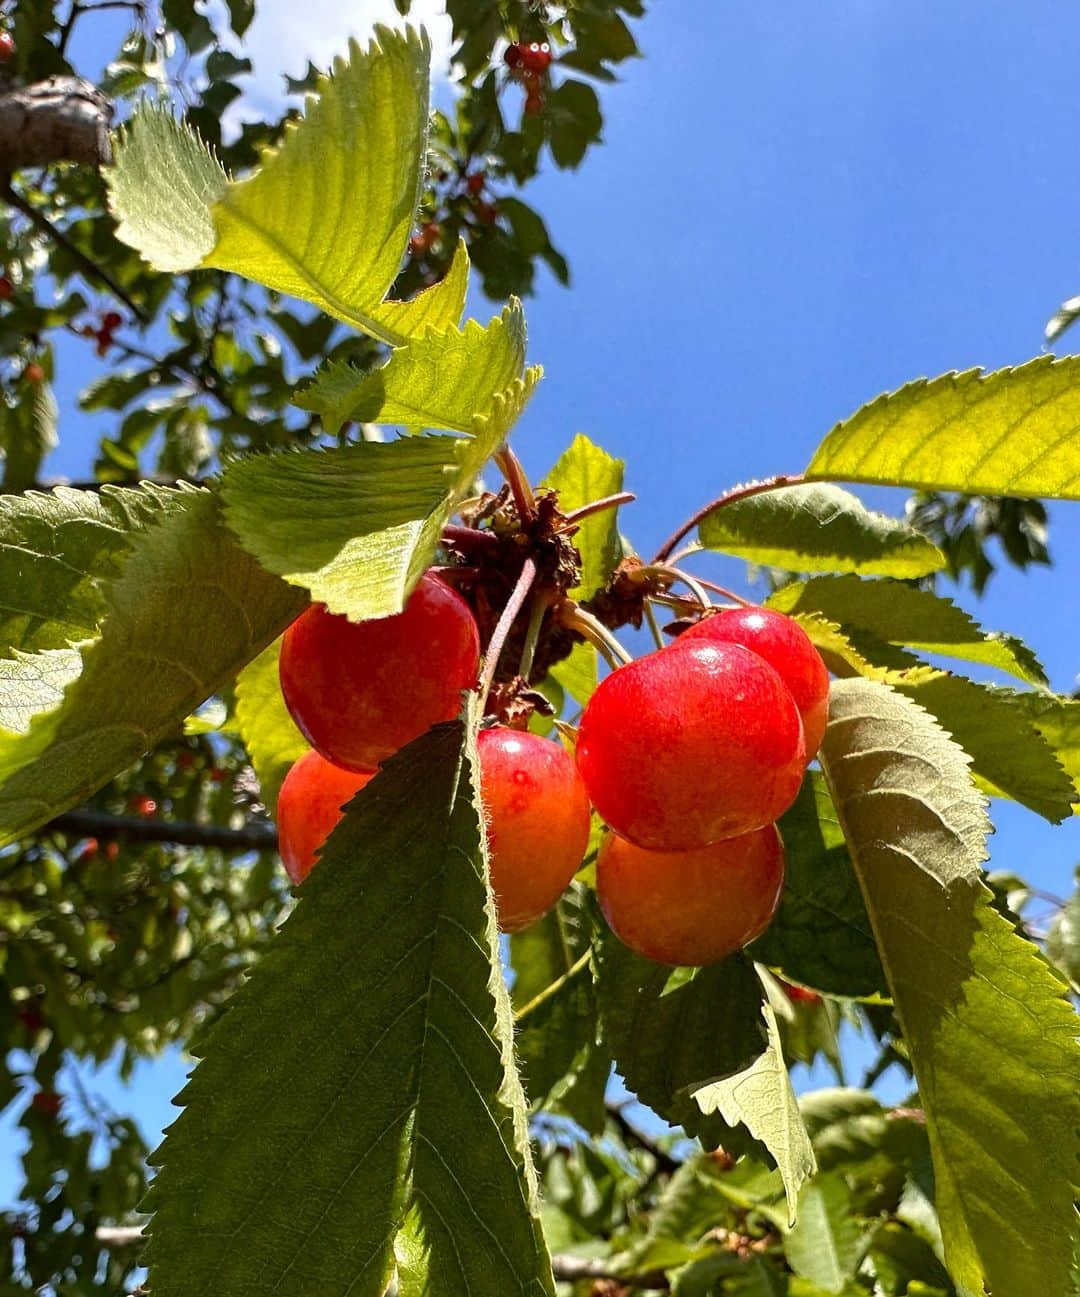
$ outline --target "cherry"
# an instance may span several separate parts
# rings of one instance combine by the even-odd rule
[[[476,215],[481,224],[488,225],[493,225],[497,217],[497,209],[495,204],[484,201],[476,203],[475,208]]]
[[[616,670],[601,682],[584,711],[577,740],[577,761],[592,803],[612,829],[640,846],[663,851],[689,850],[757,829],[776,821],[797,796],[805,766],[802,726],[795,703],[777,672],[756,654],[736,643],[675,643]]]
[[[105,845],[104,851],[107,861],[114,862],[119,858],[120,852],[120,845],[118,841],[112,840]]]
[[[706,847],[677,853],[646,850],[609,833],[602,844],[597,861],[597,896],[608,924],[624,944],[647,958],[665,964],[693,966],[717,962],[748,944],[766,929],[778,905],[785,874],[785,850],[775,825],[768,826]]]
[[[15,290],[12,280],[6,275],[0,275],[0,300],[9,300],[13,297]]]
[[[505,64],[511,69],[515,69],[521,65],[523,61],[523,51],[522,47],[519,43],[515,42],[508,46],[503,56]]]
[[[31,1105],[33,1109],[50,1118],[54,1118],[59,1114],[62,1104],[62,1097],[52,1090],[39,1090],[31,1097]]]
[[[532,42],[521,51],[521,61],[527,70],[540,74],[546,73],[552,61],[552,56],[548,42]]]
[[[44,369],[37,362],[31,362],[26,367],[24,373],[25,379],[30,383],[37,384],[43,381],[45,377]]]
[[[5,31],[0,33],[0,63],[9,62],[16,52],[16,44],[11,34]]]
[[[219,767],[213,767],[209,773],[211,781],[219,784],[225,782],[229,777],[229,773],[227,769]]]
[[[356,772],[345,770],[328,761],[316,752],[310,750],[290,768],[283,782],[278,799],[279,848],[284,867],[294,886],[302,883],[316,862],[318,853],[343,814],[345,805],[374,777],[374,771]]]
[[[803,721],[807,760],[812,759],[818,751],[828,719],[829,676],[823,661],[803,628],[793,619],[773,610],[749,607],[724,609],[705,618],[685,632],[677,642],[731,642],[740,644],[758,654],[777,671],[792,695]]]
[[[182,750],[177,754],[176,761],[176,768],[181,771],[189,771],[195,764],[196,758],[193,752],[186,750]]]
[[[352,770],[369,771],[433,725],[459,715],[462,691],[475,685],[479,658],[479,633],[470,608],[459,595],[430,573],[423,576],[400,614],[356,624],[316,603],[302,614],[285,632],[280,659],[280,680],[285,702],[294,720],[313,746],[331,761]]]
[[[476,172],[467,176],[466,181],[466,188],[469,194],[473,196],[477,196],[481,194],[486,184],[486,174],[483,172]]]
[[[92,861],[99,854],[99,841],[92,837],[87,839],[77,855],[77,860],[81,863],[86,863]]]
[[[487,836],[491,879],[502,932],[516,932],[549,911],[569,885],[588,848],[591,812],[585,788],[571,756],[558,743],[531,733],[498,727],[481,731],[478,737],[481,794],[487,817]]]
[[[157,804],[155,800],[145,795],[134,795],[129,799],[128,808],[130,812],[146,818],[153,817],[157,811]]]
[[[441,227],[436,222],[428,222],[415,234],[409,240],[409,250],[412,255],[423,255],[441,240]]]
[[[102,329],[108,332],[112,332],[123,324],[123,316],[119,313],[115,311],[109,311],[104,314],[102,318]]]

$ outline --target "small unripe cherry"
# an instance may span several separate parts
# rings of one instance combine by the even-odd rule
[[[375,771],[361,772],[345,770],[328,761],[315,751],[306,752],[291,768],[282,783],[277,806],[279,849],[284,868],[294,885],[299,885],[310,872],[324,843],[343,815],[345,806],[374,776]]]
[[[829,679],[827,668],[805,630],[793,619],[773,610],[753,607],[724,609],[707,617],[686,631],[676,643],[724,641],[741,644],[759,655],[776,670],[792,695],[802,717],[807,761],[818,752],[828,719]]]
[[[717,962],[750,943],[766,929],[778,905],[785,874],[785,851],[776,827],[772,825],[706,847],[683,852],[657,852],[638,847],[611,833],[605,837],[597,861],[597,898],[609,925],[623,943],[647,958],[665,964],[695,966]]]
[[[478,737],[481,795],[486,815],[490,876],[502,932],[514,932],[529,925],[551,909],[569,885],[588,848],[591,812],[586,791],[571,756],[558,743],[531,733],[498,727],[481,731]]]
[[[439,722],[455,718],[460,713],[463,691],[475,685],[479,659],[479,633],[472,612],[460,595],[430,573],[423,576],[400,614],[359,623],[331,613],[321,604],[311,606],[285,631],[280,658],[280,681],[286,705],[306,739],[328,759],[351,770],[370,771],[397,750]]]
[[[593,806],[614,831],[638,845],[661,851],[688,850],[775,823],[797,796],[805,766],[802,724],[793,699],[774,668],[742,645],[713,641],[671,645],[616,670],[602,681],[584,710],[577,741],[577,761]]]
[[[16,44],[13,37],[8,31],[0,32],[0,63],[8,62],[16,54]]]

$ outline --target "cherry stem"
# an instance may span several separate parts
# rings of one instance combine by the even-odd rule
[[[480,687],[480,709],[482,714],[486,705],[500,657],[510,630],[523,605],[536,576],[537,569],[534,559],[526,558],[515,586],[502,612],[491,637],[484,660],[484,667]]]
[[[491,548],[498,545],[498,539],[492,532],[472,527],[450,524],[445,524],[442,530],[442,538],[446,541],[466,547],[470,546]]]
[[[650,598],[646,598],[644,605],[644,610],[645,616],[655,643],[658,649],[665,647],[665,641],[658,623],[654,609]]]
[[[518,674],[528,683],[531,674],[542,625],[551,601],[551,596],[548,591],[541,589],[534,594],[532,609],[521,656]]]
[[[620,492],[593,501],[570,512],[565,515],[565,523],[573,525],[594,514],[608,509],[615,508],[623,504],[633,502],[637,496],[631,492]]]
[[[665,562],[679,543],[713,511],[756,495],[806,482],[805,474],[779,475],[756,482],[733,488],[701,508],[666,540],[654,556],[653,563]]]
[[[745,607],[755,607],[760,606],[745,598],[730,589],[705,578],[697,577],[696,582],[707,589],[722,595],[735,603]]]
[[[494,457],[496,463],[502,472],[510,488],[517,507],[519,516],[522,521],[531,521],[535,514],[536,507],[534,493],[522,465],[508,445],[504,444]]]
[[[588,966],[592,950],[586,950],[565,972],[548,985],[518,1010],[514,1014],[514,1024],[519,1024],[534,1011],[554,996],[571,980],[579,974]]]
[[[630,574],[632,581],[643,581],[655,576],[668,577],[680,581],[688,587],[703,609],[707,610],[712,608],[712,604],[701,582],[696,578],[682,570],[669,564],[656,563],[633,570]]]
[[[562,623],[570,629],[576,630],[602,653],[609,665],[614,668],[631,663],[633,658],[608,629],[597,619],[578,604],[565,605],[561,617]]]

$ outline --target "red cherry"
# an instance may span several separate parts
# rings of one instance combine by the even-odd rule
[[[475,210],[477,218],[481,224],[487,225],[491,225],[496,221],[497,215],[497,209],[495,204],[482,201],[475,204]]]
[[[183,750],[176,756],[176,766],[178,770],[185,771],[189,770],[194,766],[196,758],[193,752],[187,750]]]
[[[503,56],[505,64],[512,69],[519,67],[522,63],[523,59],[523,51],[520,44],[514,42],[508,46]]]
[[[486,174],[483,172],[476,172],[469,175],[466,179],[466,188],[469,194],[473,196],[478,196],[484,189],[486,182]]]
[[[45,372],[41,365],[31,361],[26,367],[24,371],[24,377],[30,383],[37,384],[43,381],[45,377]]]
[[[8,62],[16,54],[16,44],[11,34],[5,31],[0,33],[0,63]]]
[[[317,855],[333,829],[342,817],[345,805],[374,777],[374,771],[362,772],[347,771],[328,761],[315,751],[305,753],[291,768],[283,781],[278,800],[279,849],[284,867],[294,886],[302,883],[316,862]]]
[[[62,1104],[62,1097],[52,1090],[39,1090],[32,1096],[31,1105],[35,1110],[48,1117],[55,1117],[59,1114]]]
[[[105,845],[104,851],[107,861],[114,862],[119,858],[120,852],[120,846],[119,842],[114,840],[109,842]]]
[[[79,862],[88,862],[94,859],[98,855],[99,849],[99,844],[96,838],[91,837],[87,839],[78,854],[77,858]]]
[[[102,329],[106,331],[111,332],[123,324],[123,318],[121,314],[115,311],[109,311],[104,314],[102,318]]]
[[[229,778],[229,774],[228,770],[220,767],[213,767],[210,772],[210,778],[212,782],[220,784],[224,782]]]
[[[532,42],[523,49],[521,61],[528,70],[540,74],[546,72],[552,61],[552,57],[549,44],[545,43]]]
[[[623,943],[651,960],[668,964],[693,966],[717,962],[748,944],[766,929],[778,905],[785,874],[785,852],[776,826],[770,826],[699,849],[676,853],[649,851],[609,833],[601,846],[597,863],[597,896],[608,924]]]
[[[776,821],[797,796],[805,766],[802,726],[796,706],[776,671],[757,655],[740,645],[713,641],[670,645],[617,670],[600,682],[583,715],[577,742],[577,761],[592,803],[611,828],[637,845],[663,851],[689,850],[757,829]]]
[[[0,275],[0,300],[10,300],[13,296],[15,291],[13,281],[6,275]]]
[[[132,796],[128,803],[129,811],[143,817],[151,817],[155,815],[157,810],[157,804],[155,800],[145,795]]]
[[[487,836],[491,879],[502,932],[515,932],[530,924],[549,911],[569,885],[588,848],[591,812],[585,788],[571,756],[556,742],[533,734],[499,727],[481,731],[478,737],[481,793],[487,817]]]
[[[368,771],[435,724],[459,715],[462,692],[476,684],[480,638],[471,610],[460,596],[431,574],[425,574],[400,614],[359,624],[331,613],[320,603],[309,608],[285,632],[280,659],[280,680],[285,702],[294,720],[311,744],[332,762],[355,771]]]
[[[818,992],[782,981],[781,986],[789,999],[794,1002],[801,1002],[809,1004],[819,1004],[823,998]]]
[[[526,98],[524,106],[524,116],[531,117],[539,116],[544,112],[545,102],[543,95],[539,93],[530,93]]]
[[[740,644],[758,654],[776,670],[792,695],[803,721],[807,760],[812,759],[818,751],[828,719],[829,681],[828,672],[818,652],[802,627],[793,619],[773,610],[746,607],[727,609],[707,617],[684,633],[677,642],[731,642]]]

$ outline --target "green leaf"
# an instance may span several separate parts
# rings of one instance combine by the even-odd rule
[[[236,719],[239,731],[258,778],[262,800],[273,815],[281,785],[289,769],[308,749],[308,745],[286,708],[280,686],[278,670],[281,642],[280,637],[245,666],[238,676],[236,686]]]
[[[481,436],[466,440],[443,436],[407,438],[387,443],[363,443],[335,449],[247,457],[228,466],[222,487],[228,524],[267,569],[310,591],[312,598],[357,620],[400,612],[409,593],[432,560],[444,525],[458,496],[501,438],[501,414]]]
[[[855,495],[838,487],[817,483],[792,486],[754,496],[724,506],[705,516],[698,528],[702,545],[759,564],[803,572],[833,572],[913,578],[937,571],[945,565],[945,556],[922,533],[903,521],[867,509]]]
[[[937,1201],[950,1272],[958,1283],[977,1293],[986,1285],[997,1297],[1022,1297],[1036,1291],[1063,1291],[1068,1275],[1080,1114],[1075,1019],[1062,983],[1034,946],[1022,939],[994,907],[980,870],[989,825],[981,798],[971,784],[965,755],[918,706],[879,683],[851,679],[837,683],[821,758],[865,897],[918,1083],[933,1155]]]
[[[568,657],[553,665],[549,673],[573,699],[583,707],[588,701],[598,684],[598,655],[595,647],[583,642],[575,644]]]
[[[1049,927],[1046,940],[1046,954],[1069,978],[1075,984],[1080,984],[1080,892],[1076,892],[1054,916]]]
[[[741,955],[699,970],[673,990],[667,989],[672,970],[634,954],[605,929],[593,946],[602,1037],[629,1089],[667,1121],[716,1144],[725,1141],[730,1131],[725,1119],[707,1116],[689,1094],[714,1080],[741,1072],[762,1054],[767,1042],[761,1019],[762,989],[750,964]]]
[[[218,267],[301,299],[387,343],[398,347],[433,321],[445,321],[461,298],[461,270],[413,303],[383,302],[398,272],[419,202],[428,135],[430,46],[426,36],[379,27],[367,51],[351,41],[348,60],[336,60],[333,75],[320,77],[302,119],[289,125],[279,146],[262,154],[261,166],[242,180],[230,182],[207,149],[159,108],[139,112],[119,142],[110,180],[112,206],[119,219],[117,234],[160,270]]]
[[[201,1060],[181,1098],[186,1106],[155,1158],[161,1168],[151,1190],[150,1281],[159,1297],[227,1291],[235,1297],[262,1297],[271,1290],[308,1297],[331,1292],[380,1297],[396,1252],[402,1297],[504,1297],[509,1291],[537,1297],[554,1291],[538,1217],[522,1095],[513,1066],[511,1028],[472,776],[475,754],[459,723],[440,726],[393,757],[349,807],[279,935],[221,1019],[195,1045]]]
[[[978,494],[1079,499],[1080,491],[1080,357],[1055,359],[1046,355],[1020,366],[987,373],[977,369],[912,382],[892,393],[880,396],[830,431],[812,458],[806,476]]]
[[[594,89],[583,82],[573,79],[567,79],[547,93],[545,115],[549,130],[549,140],[553,159],[560,168],[575,168],[581,163],[590,144],[600,140],[603,120],[598,98]]]
[[[51,385],[44,379],[32,383],[24,379],[24,388],[15,408],[0,400],[0,447],[3,451],[3,468],[0,491],[13,493],[25,491],[36,483],[43,460],[58,444],[57,428],[58,410]]]
[[[81,801],[179,727],[185,716],[234,678],[241,667],[264,648],[302,608],[303,602],[292,589],[264,571],[236,544],[220,517],[216,499],[207,491],[175,492],[159,523],[139,534],[119,575],[104,587],[104,608],[100,637],[82,647],[82,669],[54,706],[35,715],[25,732],[0,732],[0,842],[12,841]],[[0,697],[6,696],[7,682],[0,682]]]
[[[818,577],[784,586],[768,599],[769,606],[794,614],[816,613],[852,633],[858,648],[858,632],[865,632],[884,643],[960,659],[1000,670],[1032,684],[1046,685],[1046,674],[1032,651],[1015,637],[983,630],[969,615],[950,600],[900,582],[886,579],[865,582],[853,575]]]
[[[430,330],[394,352],[385,366],[367,373],[343,362],[333,360],[295,400],[298,407],[318,412],[327,431],[335,435],[346,421],[402,425],[413,432],[429,427],[472,434],[477,416],[491,414],[496,398],[521,377],[526,347],[525,323],[520,304],[515,301],[485,327],[470,319],[463,329]]]
[[[593,501],[622,491],[625,462],[611,456],[579,433],[541,483],[558,493],[560,509],[564,512],[570,512]],[[608,509],[583,519],[574,541],[582,556],[582,579],[571,593],[582,599],[589,598],[604,585],[622,555],[617,523],[617,509]]]
[[[768,929],[749,950],[754,960],[778,968],[792,980],[826,992],[847,996],[870,996],[884,992],[885,983],[869,920],[835,810],[822,776],[810,771],[796,801],[779,823],[787,858],[787,875],[779,909]]]
[[[1080,802],[1080,700],[1063,698],[1047,693],[1024,693],[1018,697],[1041,735],[1051,747],[1057,759],[1072,779]]]
[[[144,101],[116,140],[114,166],[106,172],[110,207],[117,220],[116,237],[138,251],[157,271],[183,272],[199,265],[212,253],[217,241],[212,211],[228,190],[229,178],[216,158],[188,127],[177,120],[167,104]]]
[[[692,1097],[705,1114],[719,1113],[729,1126],[744,1125],[755,1139],[764,1144],[776,1161],[787,1196],[789,1224],[795,1222],[800,1189],[816,1169],[814,1153],[797,1104],[786,1065],[773,1010],[767,1000],[760,1007],[766,1024],[767,1042],[766,1050],[746,1068],[693,1091]]]
[[[829,1293],[841,1293],[854,1276],[860,1259],[862,1232],[855,1216],[851,1192],[843,1178],[836,1173],[819,1175],[803,1186],[799,1199],[797,1221],[784,1240],[784,1255],[794,1272]]]
[[[0,654],[16,649],[32,651],[65,647],[95,634],[106,605],[101,583],[118,574],[135,534],[162,514],[176,494],[156,487],[125,491],[108,485],[97,492],[60,487],[51,492],[0,497],[0,587],[4,592],[0,613]]]
[[[597,1135],[603,1130],[606,1117],[603,1100],[609,1065],[605,1057],[598,1059],[596,1000],[588,957],[593,931],[587,900],[588,890],[575,882],[552,911],[509,939],[510,963],[514,972],[513,1001],[518,1020],[515,1038],[523,1086],[534,1110],[555,1107],[568,1109],[585,1129]]]

